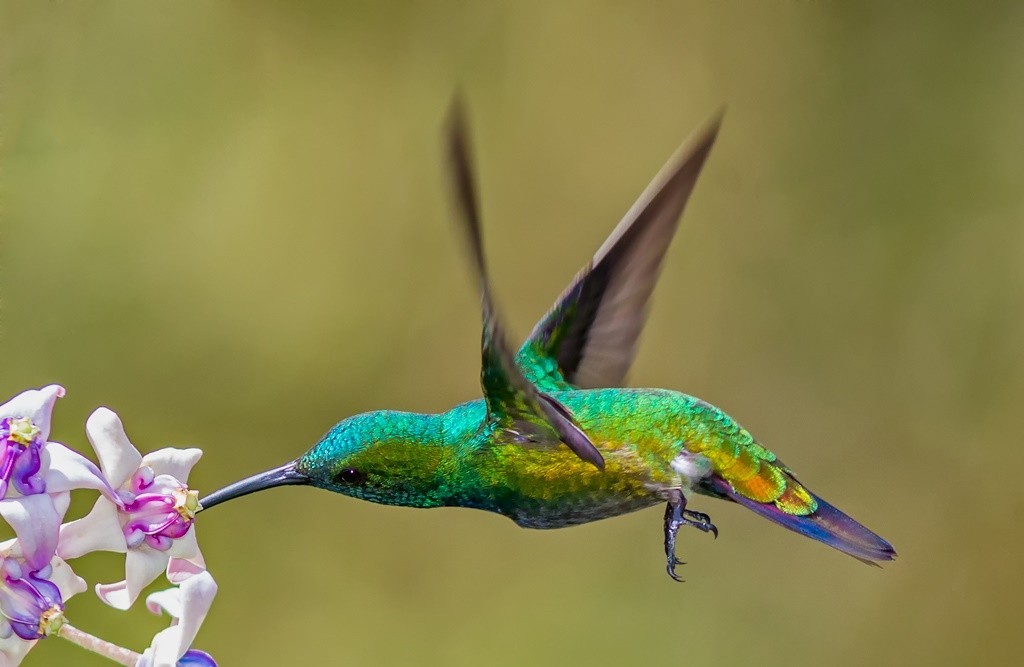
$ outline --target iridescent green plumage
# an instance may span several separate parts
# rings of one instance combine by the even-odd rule
[[[661,389],[605,389],[557,392],[554,396],[565,405],[600,451],[606,464],[602,472],[554,440],[529,442],[489,421],[486,406],[480,399],[459,406],[444,414],[429,415],[383,411],[358,416],[341,423],[299,462],[298,468],[326,487],[375,502],[425,507],[444,506],[476,507],[501,513],[528,527],[560,527],[606,518],[663,502],[665,490],[691,485],[671,463],[686,452],[708,458],[711,473],[730,483],[746,497],[759,502],[771,502],[791,514],[807,514],[814,511],[814,501],[752,436],[719,409],[691,396]],[[336,479],[347,468],[359,469],[366,477],[353,487]],[[695,492],[719,495],[698,485]]]
[[[450,126],[449,147],[457,208],[481,286],[484,318],[481,381],[484,397],[436,415],[381,411],[354,416],[339,423],[306,454],[294,462],[227,487],[202,501],[207,507],[233,497],[278,484],[308,484],[378,503],[419,507],[457,506],[483,509],[507,516],[526,528],[554,528],[594,521],[665,502],[665,547],[668,573],[676,579],[675,535],[684,524],[718,534],[707,516],[685,508],[695,494],[734,501],[780,524],[868,562],[894,559],[896,551],[884,540],[807,490],[787,467],[728,415],[702,400],[671,390],[622,388],[668,244],[718,131],[717,119],[676,153],[515,355],[510,350],[488,280],[467,140],[461,117],[457,112]]]

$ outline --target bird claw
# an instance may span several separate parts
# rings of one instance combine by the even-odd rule
[[[669,493],[664,522],[665,538],[665,551],[667,559],[666,570],[669,576],[675,581],[680,582],[685,581],[674,571],[677,565],[686,564],[675,556],[677,533],[682,526],[689,525],[704,532],[710,532],[717,540],[718,530],[707,514],[684,509],[687,501],[680,490],[674,490]]]
[[[682,514],[686,519],[688,524],[704,532],[711,532],[716,540],[718,536],[718,529],[711,521],[710,517],[705,513],[687,510],[683,510]]]

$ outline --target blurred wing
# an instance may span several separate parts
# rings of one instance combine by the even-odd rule
[[[450,115],[447,136],[452,183],[456,207],[482,289],[483,326],[481,383],[490,415],[505,426],[512,429],[541,430],[563,442],[582,459],[603,470],[604,461],[597,449],[575,422],[567,408],[552,397],[542,392],[525,377],[516,363],[492,298],[483,251],[477,199],[469,155],[468,140],[460,104],[457,100]]]
[[[646,318],[648,303],[669,244],[677,228],[683,210],[716,137],[721,119],[720,114],[683,144],[653,180],[598,251],[589,265],[583,269],[545,317],[539,322],[519,353],[519,361],[530,371],[531,377],[546,389],[616,387],[621,385],[635,356],[638,339]]]

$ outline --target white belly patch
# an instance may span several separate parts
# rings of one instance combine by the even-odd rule
[[[685,451],[674,458],[670,464],[672,469],[681,475],[683,487],[691,488],[698,482],[711,475],[713,470],[713,466],[710,460],[702,454]]]

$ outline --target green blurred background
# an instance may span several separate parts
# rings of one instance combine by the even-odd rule
[[[310,489],[280,489],[221,507],[200,521],[200,540],[221,592],[197,643],[226,665],[824,664],[1009,662],[1018,655],[1023,447],[1018,419],[1024,394],[1024,166],[1024,13],[1019,5],[935,9],[925,4],[759,3],[104,3],[4,3],[0,5],[2,394],[57,381],[69,388],[57,411],[56,438],[88,452],[82,424],[99,404],[116,409],[141,449],[197,444],[206,450],[192,483],[205,491],[297,456],[342,416],[383,407],[435,412],[478,395],[479,302],[450,223],[441,170],[440,124],[455,87],[464,89],[472,115],[493,273],[513,329],[524,334],[586,260],[676,145],[723,103],[727,119],[668,261],[632,379],[633,384],[682,389],[724,407],[795,467],[814,489],[895,543],[901,560],[878,571],[721,502],[700,502],[723,531],[719,540],[688,532],[682,542],[688,583],[676,586],[664,575],[660,508],[560,532],[524,531],[498,516],[458,509],[425,511],[375,506]],[[71,601],[68,616],[78,626],[141,650],[166,620],[108,610],[87,593]],[[53,639],[33,650],[28,665],[107,665]],[[90,582],[117,580],[122,557],[97,554],[75,566]],[[93,500],[83,493],[71,511],[82,513]]]

